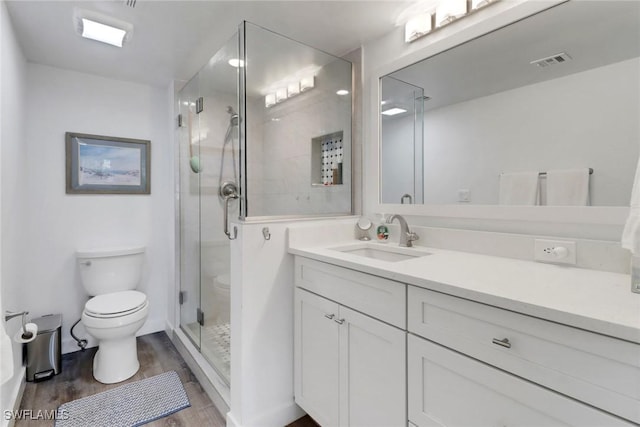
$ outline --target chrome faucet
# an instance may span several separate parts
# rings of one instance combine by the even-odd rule
[[[418,240],[419,236],[415,233],[410,231],[408,224],[404,218],[400,215],[394,214],[387,219],[387,223],[391,224],[395,218],[397,219],[400,225],[400,237],[399,246],[404,247],[411,247],[413,246],[412,242]]]

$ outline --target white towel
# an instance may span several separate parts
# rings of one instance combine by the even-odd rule
[[[554,206],[587,206],[589,202],[589,168],[583,168],[581,169],[553,170],[547,171],[547,205]]]
[[[630,250],[635,255],[640,255],[640,174],[640,159],[639,159],[635,175],[630,202],[630,211],[624,229],[621,241],[622,247]]]
[[[515,172],[513,173],[502,173],[500,176],[499,201],[499,205],[528,205],[530,206],[538,204],[538,188],[539,176],[538,172]]]
[[[11,378],[12,378],[14,373],[12,341],[7,334],[4,327],[4,321],[0,318],[0,384],[3,384]]]

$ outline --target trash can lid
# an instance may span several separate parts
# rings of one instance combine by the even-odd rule
[[[38,329],[38,334],[53,331],[61,327],[62,321],[62,314],[50,314],[41,317],[30,320],[37,325]]]

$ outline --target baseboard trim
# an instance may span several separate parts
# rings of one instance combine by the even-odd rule
[[[244,424],[240,424],[235,415],[230,412],[227,415],[227,427],[249,427],[253,426],[270,427],[280,427],[285,426],[293,422],[302,417],[306,414],[298,405],[292,402],[281,406],[277,408],[253,418]]]

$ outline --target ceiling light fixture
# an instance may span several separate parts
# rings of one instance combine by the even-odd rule
[[[235,68],[244,67],[245,63],[244,61],[238,58],[231,58],[233,59],[229,59],[228,64]]]
[[[392,107],[394,108],[390,108],[381,112],[381,114],[389,116],[393,116],[399,114],[407,112],[407,110],[405,109],[400,108],[396,107]]]
[[[344,89],[341,89],[337,91],[336,94],[341,96],[348,95],[349,93],[349,91]]]
[[[82,37],[98,41],[118,47],[122,47],[127,31],[122,29],[90,20],[86,18],[82,18]]]

